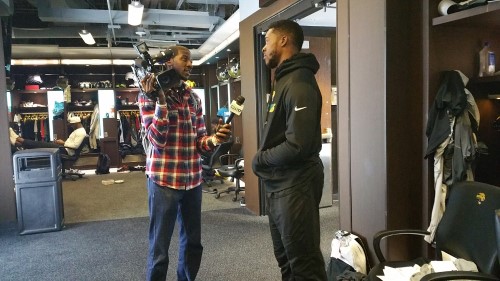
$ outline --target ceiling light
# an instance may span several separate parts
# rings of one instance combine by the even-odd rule
[[[141,24],[144,7],[139,1],[132,1],[128,6],[128,24],[131,25],[136,26]]]
[[[140,27],[138,27],[136,32],[135,33],[141,37],[146,35],[146,30],[145,32],[144,28]]]
[[[79,34],[85,43],[89,45],[92,45],[96,43],[91,33],[84,29],[80,32],[79,33]]]

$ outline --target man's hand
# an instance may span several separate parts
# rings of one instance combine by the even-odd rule
[[[155,89],[155,75],[153,74],[146,74],[146,75],[140,82],[143,90],[145,94],[149,94],[153,92]]]
[[[140,84],[141,82],[142,89],[146,95],[150,98],[153,98],[149,95],[155,91],[156,77],[154,74],[148,74],[141,80]],[[157,100],[159,104],[165,104],[166,102],[165,96],[163,90],[159,89],[156,96]]]
[[[212,142],[216,145],[226,142],[229,140],[231,133],[231,124],[224,124],[222,118],[219,118],[219,121],[217,126],[215,130],[215,134],[212,137]]]

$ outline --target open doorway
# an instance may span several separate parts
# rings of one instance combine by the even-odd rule
[[[271,90],[271,73],[265,65],[260,55],[262,49],[265,44],[265,33],[271,23],[280,19],[291,19],[297,21],[303,29],[305,38],[302,52],[314,54],[320,64],[320,69],[316,75],[316,79],[320,88],[323,102],[321,124],[323,141],[322,150],[320,154],[325,170],[323,194],[320,207],[328,207],[333,205],[335,200],[338,200],[337,129],[337,111],[336,78],[337,74],[336,53],[336,3],[331,4],[321,1],[314,5],[301,1],[283,10],[255,27],[256,45],[256,59],[257,89],[262,94],[257,97],[258,116],[263,116],[266,109],[266,96]],[[260,197],[261,213],[265,213],[264,207],[265,203],[264,193],[261,188]],[[258,121],[258,133],[263,132],[263,122]]]

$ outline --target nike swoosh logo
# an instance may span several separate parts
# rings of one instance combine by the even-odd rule
[[[306,107],[302,107],[298,108],[296,105],[294,109],[295,111],[299,111],[308,108]]]

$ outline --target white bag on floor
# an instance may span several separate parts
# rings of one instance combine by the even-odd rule
[[[331,246],[332,250],[331,257],[341,260],[351,266],[355,271],[360,273],[367,274],[368,269],[367,260],[365,252],[361,239],[357,236],[349,232],[340,230],[336,232],[335,237],[332,241]]]

